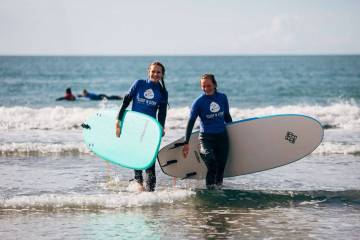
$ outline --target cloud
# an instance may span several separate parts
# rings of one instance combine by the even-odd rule
[[[264,27],[249,33],[245,35],[240,35],[236,40],[235,45],[238,50],[242,52],[246,51],[253,52],[272,52],[285,51],[296,45],[296,41],[297,37],[301,31],[300,25],[300,18],[296,16],[274,16]]]

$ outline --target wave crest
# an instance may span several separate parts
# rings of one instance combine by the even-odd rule
[[[89,116],[100,109],[95,108],[79,108],[81,107],[66,108],[61,106],[41,108],[37,109],[33,108],[16,106],[18,107],[0,107],[0,130],[66,130],[79,129],[81,125],[85,120]],[[304,114],[315,118],[319,120],[325,128],[360,129],[360,108],[355,102],[340,102],[329,105],[322,106],[318,105],[292,105],[276,107],[272,106],[257,108],[231,108],[231,113],[234,120],[238,120],[262,116],[277,114]],[[181,129],[185,128],[190,109],[189,107],[178,107],[176,108],[170,108],[168,112],[166,124],[168,129]]]

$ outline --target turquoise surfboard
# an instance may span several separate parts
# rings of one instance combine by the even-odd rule
[[[127,168],[141,170],[151,167],[155,162],[160,145],[162,134],[162,128],[156,119],[144,114],[132,111],[126,111],[123,118],[121,126],[121,134],[120,138],[116,137],[115,124],[118,115],[118,111],[114,110],[102,110],[92,115],[82,124],[84,141],[89,149],[98,156],[103,159],[110,162]]]

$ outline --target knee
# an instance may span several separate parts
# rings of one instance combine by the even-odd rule
[[[213,162],[215,158],[215,155],[213,150],[209,149],[201,148],[200,151],[200,155],[204,162],[205,160],[206,164],[208,162]]]

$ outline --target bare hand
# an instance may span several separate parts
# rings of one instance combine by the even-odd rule
[[[185,144],[183,147],[183,154],[184,158],[187,158],[190,148],[189,144]]]
[[[115,128],[116,126],[116,136],[119,137],[120,137],[121,133],[121,129],[119,125],[119,123],[117,120],[116,124]]]

